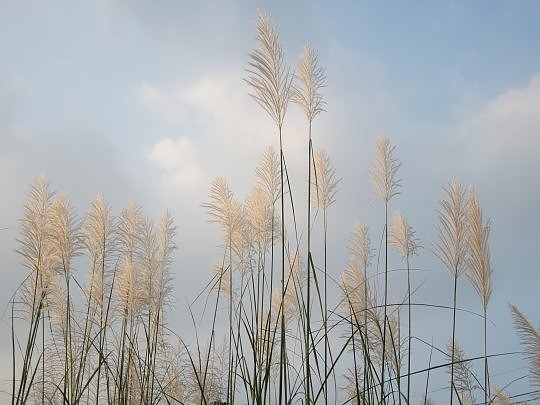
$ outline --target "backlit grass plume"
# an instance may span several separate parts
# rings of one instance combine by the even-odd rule
[[[318,58],[314,49],[307,43],[301,53],[295,76],[297,83],[292,89],[292,101],[301,107],[309,123],[320,113],[325,111],[325,103],[321,91],[326,85],[326,75],[323,69],[319,65]]]
[[[473,188],[469,193],[468,206],[468,234],[467,241],[468,253],[466,257],[466,261],[467,269],[466,276],[480,298],[482,303],[483,309],[486,310],[492,293],[492,269],[490,263],[490,255],[488,242],[490,231],[490,221],[484,222],[483,213],[476,193]]]
[[[256,17],[257,41],[258,45],[249,56],[249,61],[248,76],[245,80],[252,89],[251,95],[254,99],[270,116],[277,126],[281,129],[290,97],[290,92],[292,80],[292,76],[289,69],[285,63],[283,50],[279,40],[276,28],[272,23],[266,14],[259,11]]]
[[[466,258],[467,268],[466,276],[480,298],[482,303],[484,322],[484,388],[485,396],[484,401],[488,403],[489,391],[490,393],[489,383],[487,350],[487,308],[492,292],[492,269],[490,263],[490,255],[488,242],[490,231],[490,221],[484,222],[482,210],[476,192],[472,188],[469,193],[468,204],[468,234],[467,241],[468,253]]]
[[[385,226],[384,230],[385,240],[385,262],[384,285],[384,310],[383,325],[388,321],[387,315],[388,297],[388,203],[392,198],[400,193],[401,181],[397,176],[397,172],[402,164],[394,157],[395,146],[391,146],[388,137],[383,134],[377,138],[375,148],[372,164],[368,171],[369,176],[373,187],[375,196],[384,203],[385,211]],[[387,328],[383,326],[382,350],[381,373],[381,389],[380,396],[383,397],[385,378],[386,337]]]
[[[530,377],[533,386],[536,390],[540,389],[540,332],[525,316],[518,308],[511,304],[509,304],[512,314],[515,329],[517,330],[519,336],[524,350],[523,351],[524,357],[529,361]]]
[[[440,209],[438,211],[439,222],[435,226],[438,240],[433,249],[434,253],[453,276],[454,280],[453,297],[452,343],[449,350],[452,350],[450,404],[453,404],[454,378],[454,360],[456,313],[458,277],[465,271],[467,252],[468,222],[468,214],[466,193],[466,189],[459,183],[453,179],[443,190],[447,198],[439,200]]]
[[[375,152],[373,159],[372,165],[368,171],[369,176],[373,186],[376,197],[386,204],[395,196],[400,193],[401,181],[397,176],[398,170],[402,164],[394,157],[395,146],[390,145],[389,138],[383,134],[377,138]]]
[[[335,196],[338,190],[337,186],[340,180],[336,176],[335,170],[327,154],[322,150],[319,149],[315,151],[314,157],[313,174],[312,180],[315,191],[311,195],[311,201],[312,205],[323,210],[326,209],[335,202]]]
[[[390,245],[401,253],[402,259],[405,260],[407,268],[407,296],[408,318],[408,336],[407,345],[408,353],[407,376],[407,403],[410,399],[410,383],[411,361],[412,357],[411,352],[412,324],[411,317],[411,288],[410,265],[410,258],[417,253],[421,246],[419,241],[415,236],[415,232],[412,227],[408,224],[405,216],[399,212],[396,212],[391,219],[389,232],[390,240]]]
[[[252,52],[249,57],[246,82],[250,86],[252,91],[250,94],[254,99],[269,115],[277,126],[279,138],[280,160],[281,234],[281,290],[281,300],[285,301],[285,258],[286,254],[285,245],[285,215],[284,192],[285,161],[283,147],[282,130],[284,118],[291,95],[291,88],[293,76],[284,60],[284,54],[278,36],[276,28],[265,14],[259,11],[256,18],[257,38],[257,46]],[[279,402],[286,400],[288,395],[285,382],[286,347],[285,324],[285,319],[281,316],[280,347],[280,375]],[[233,398],[233,392],[228,394],[228,399]]]
[[[452,354],[447,356],[452,360],[452,364],[450,368],[450,372],[453,373],[453,390],[455,390],[460,399],[460,403],[466,402],[470,404],[474,403],[473,391],[477,388],[471,371],[472,363],[468,361],[463,350],[457,341],[448,340],[447,345],[447,351]]]

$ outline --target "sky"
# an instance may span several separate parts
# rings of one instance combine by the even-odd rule
[[[330,212],[330,262],[336,278],[345,267],[347,236],[357,221],[367,222],[378,236],[384,210],[374,199],[367,174],[377,135],[386,132],[402,165],[399,173],[403,181],[402,193],[391,202],[390,209],[404,211],[425,246],[415,265],[426,271],[417,277],[427,284],[420,299],[450,305],[450,275],[431,253],[438,198],[442,197],[441,187],[453,178],[476,188],[486,215],[492,218],[491,251],[494,291],[490,309],[493,353],[520,350],[507,305],[511,301],[539,326],[540,236],[538,217],[540,202],[540,37],[540,3],[533,1],[417,1],[413,2],[315,1],[148,2],[142,1],[0,1],[0,255],[2,262],[0,345],[0,380],[9,379],[9,319],[3,309],[25,274],[15,251],[22,209],[30,185],[41,172],[47,176],[54,190],[68,193],[80,213],[85,213],[93,197],[102,192],[117,214],[128,201],[137,200],[154,219],[165,209],[170,209],[178,227],[176,260],[173,268],[178,308],[191,299],[209,280],[214,259],[219,257],[219,229],[208,222],[203,207],[212,180],[217,176],[225,177],[239,198],[244,198],[254,181],[254,169],[266,145],[279,146],[271,122],[249,96],[245,82],[248,54],[255,45],[254,21],[257,8],[266,11],[278,29],[288,62],[293,68],[305,43],[313,45],[327,74],[328,87],[324,90],[328,110],[314,121],[314,144],[328,152],[341,179],[337,200]],[[284,124],[284,146],[297,199],[304,199],[306,127],[300,111],[291,105]],[[518,355],[507,361],[494,361],[498,382],[525,375],[525,364]],[[471,356],[481,351],[479,325],[466,318],[458,322],[471,333],[458,336]],[[462,306],[480,311],[480,302],[464,282]],[[430,334],[436,314],[424,313],[418,323],[419,333]],[[527,383],[522,381],[508,389],[515,393],[527,391]],[[433,331],[443,344],[449,328]]]

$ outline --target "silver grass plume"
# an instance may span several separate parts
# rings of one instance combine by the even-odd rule
[[[492,279],[491,281],[492,269],[490,263],[490,256],[488,240],[490,232],[490,220],[484,223],[482,210],[476,193],[473,188],[469,193],[468,208],[468,219],[469,229],[467,241],[468,249],[468,253],[466,260],[468,270],[466,274],[469,281],[479,296],[482,302],[483,308],[486,309],[492,293]]]
[[[170,303],[170,300],[173,289],[172,283],[173,279],[170,271],[170,267],[173,262],[173,253],[177,248],[176,244],[174,241],[176,234],[176,227],[174,224],[174,220],[168,211],[165,211],[161,217],[158,229],[158,258],[159,262],[158,273],[158,290],[156,294],[158,300],[156,304],[163,310],[164,307]]]
[[[407,366],[407,403],[410,399],[410,375],[412,355],[411,342],[412,333],[411,286],[410,267],[409,260],[411,256],[415,255],[421,246],[419,241],[415,236],[415,232],[407,222],[406,217],[397,211],[390,220],[389,239],[389,245],[401,253],[402,259],[406,261],[407,279],[407,287],[408,329],[407,349],[408,347]]]
[[[143,214],[141,208],[131,201],[122,211],[118,224],[118,246],[119,250],[129,261],[133,262],[138,249],[139,249],[139,236]]]
[[[400,307],[398,307],[393,313],[389,315],[386,327],[388,328],[387,337],[391,337],[391,342],[392,346],[387,345],[386,361],[389,361],[395,375],[399,375],[402,368],[402,364],[403,354],[406,349],[405,340],[401,335],[400,314]],[[378,347],[382,347],[379,344]]]
[[[363,267],[363,270],[367,270],[371,263],[371,261],[374,255],[369,234],[369,227],[362,223],[358,223],[355,227],[351,233],[351,236],[349,240],[349,245],[348,249],[350,253],[358,258]]]
[[[493,399],[493,404],[496,405],[510,405],[511,403],[510,398],[502,389],[498,387],[494,387],[492,390],[491,396]]]
[[[377,198],[386,203],[393,197],[399,194],[399,189],[401,186],[401,180],[397,178],[397,172],[402,164],[393,156],[395,147],[390,145],[388,137],[382,133],[376,140],[376,146],[372,164],[368,172],[370,178],[374,188],[374,192]]]
[[[250,94],[253,98],[270,116],[277,126],[281,129],[290,97],[290,91],[292,79],[289,69],[285,64],[283,50],[279,40],[276,28],[265,13],[258,11],[256,18],[257,39],[258,45],[249,56],[249,67],[247,70],[248,76],[245,80],[252,89]]]
[[[121,262],[118,278],[115,284],[115,292],[117,301],[115,308],[122,318],[126,320],[133,320],[141,309],[143,292],[141,283],[135,271],[135,263],[125,258]]]
[[[17,240],[18,246],[15,251],[22,257],[22,263],[30,272],[22,284],[17,294],[22,306],[17,309],[17,317],[30,321],[34,318],[49,289],[48,284],[52,270],[52,249],[49,236],[51,203],[54,193],[50,191],[49,183],[44,176],[39,176],[30,188],[27,201],[24,206],[24,213],[21,221],[21,235]]]
[[[119,275],[115,286],[116,302],[117,310],[125,320],[133,320],[135,316],[140,311],[142,303],[141,299],[142,295],[141,275],[137,260],[137,255],[140,254],[140,234],[142,222],[142,210],[133,202],[127,205],[123,210],[118,222],[118,249],[122,256]]]
[[[405,216],[399,212],[396,212],[390,220],[389,239],[389,245],[401,253],[402,258],[410,257],[416,254],[421,247],[420,241],[415,236],[415,232],[411,226],[409,225]]]
[[[268,195],[261,186],[257,184],[250,191],[247,198],[245,207],[248,224],[254,241],[265,253],[272,244],[279,242],[279,218],[276,218],[272,205],[272,201],[268,199]]]
[[[467,248],[468,222],[466,192],[465,188],[455,180],[452,180],[443,190],[448,199],[439,199],[440,208],[438,212],[439,223],[434,226],[437,232],[438,241],[433,248],[433,252],[450,272],[455,276],[460,276],[465,271]]]
[[[453,353],[454,371],[454,385],[456,390],[462,401],[465,399],[468,403],[473,403],[473,392],[477,387],[473,380],[471,369],[472,363],[466,359],[464,351],[456,340],[453,345],[451,338],[447,343],[447,349],[448,353]],[[452,360],[451,354],[447,354],[449,360]],[[450,371],[450,366],[447,367]]]
[[[530,375],[531,380],[535,389],[540,389],[540,333],[524,315],[518,308],[511,304],[509,304],[512,314],[514,326],[517,331],[520,338],[521,344],[524,348],[523,353],[529,363]]]
[[[64,275],[66,279],[70,277],[70,269],[72,259],[80,254],[83,246],[82,236],[80,232],[80,222],[76,216],[74,208],[68,198],[65,194],[61,194],[53,200],[51,207],[50,224],[49,234],[55,270]]]
[[[280,167],[279,158],[272,147],[267,147],[264,151],[259,164],[256,168],[257,183],[267,196],[268,200],[272,203],[272,207],[277,202],[281,195],[280,188]]]
[[[22,220],[21,218],[22,235],[17,241],[19,246],[15,251],[23,257],[23,265],[33,272],[40,274],[49,270],[50,260],[50,245],[48,241],[50,209],[51,203],[54,193],[50,191],[49,184],[44,176],[40,176],[31,187],[28,197],[28,201],[24,206],[24,212]]]
[[[319,66],[317,54],[309,44],[305,44],[295,74],[298,85],[293,86],[291,100],[302,108],[309,122],[312,122],[315,117],[321,112],[325,111],[325,102],[321,93],[322,88],[326,87],[326,76],[324,70]]]
[[[311,204],[316,207],[326,209],[335,202],[335,195],[337,192],[337,186],[340,180],[336,178],[335,170],[329,158],[323,150],[315,150],[313,167],[314,173],[312,183],[316,191],[311,194]]]
[[[347,265],[346,269],[341,275],[341,285],[343,296],[341,303],[343,307],[343,310],[348,316],[352,314],[354,322],[364,326],[364,312],[369,310],[370,305],[366,301],[364,290],[366,281],[360,266],[361,266],[360,262],[354,256],[350,256]]]
[[[439,222],[435,225],[438,241],[432,249],[433,252],[453,276],[454,280],[453,297],[452,340],[450,347],[452,352],[450,370],[451,375],[450,398],[450,404],[452,405],[453,401],[454,373],[455,355],[454,350],[456,346],[455,342],[456,324],[457,291],[458,279],[465,269],[467,250],[468,222],[467,210],[466,191],[456,180],[451,180],[447,187],[442,187],[448,199],[440,199],[439,202],[440,207],[438,213]]]
[[[96,308],[102,308],[105,296],[105,292],[110,274],[110,264],[113,259],[113,255],[115,251],[115,231],[114,218],[112,214],[110,206],[105,202],[103,195],[99,194],[91,203],[90,209],[87,213],[83,224],[84,240],[86,250],[91,262],[91,266],[89,270],[89,279],[90,285],[87,289],[87,298]]]
[[[47,298],[43,307],[43,311],[48,313],[49,317],[50,323],[60,328],[61,332],[65,334],[67,327],[67,314],[66,295],[59,276],[56,272],[51,272],[48,276],[46,285]]]
[[[347,317],[352,316],[352,322],[360,328],[364,328],[369,338],[367,341],[362,342],[360,335],[356,335],[354,339],[358,341],[359,348],[366,344],[371,349],[375,349],[380,340],[379,330],[382,332],[381,315],[376,303],[377,299],[369,283],[366,279],[362,270],[363,264],[360,263],[355,256],[351,255],[347,263],[346,269],[341,275],[341,288],[342,296],[340,302],[343,312]]]
[[[210,201],[201,205],[206,208],[210,218],[209,222],[218,223],[223,228],[225,242],[228,244],[242,225],[243,217],[240,203],[233,199],[233,194],[225,180],[221,177],[217,177],[212,184],[210,189],[209,196]]]
[[[145,214],[141,221],[141,232],[140,236],[141,248],[140,253],[138,257],[138,261],[141,268],[141,281],[143,306],[149,313],[153,313],[157,301],[156,292],[159,282],[158,278],[159,256],[159,249],[157,235],[155,231],[154,225]]]

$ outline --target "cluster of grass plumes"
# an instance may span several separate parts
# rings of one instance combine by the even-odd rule
[[[209,273],[210,282],[189,307],[197,342],[190,346],[168,327],[173,291],[172,268],[176,228],[167,211],[156,225],[134,203],[128,204],[117,217],[101,195],[91,202],[89,211],[81,219],[65,195],[56,196],[42,177],[32,186],[22,221],[18,252],[28,273],[12,301],[13,403],[205,404],[287,404],[344,403],[384,404],[433,403],[430,376],[438,370],[448,370],[448,385],[443,397],[451,403],[510,404],[509,384],[500,388],[490,384],[489,357],[503,355],[488,353],[488,306],[493,290],[489,246],[490,222],[484,216],[476,191],[452,180],[442,189],[434,243],[422,243],[406,215],[390,209],[403,190],[395,147],[384,133],[377,138],[373,160],[368,172],[375,196],[384,207],[382,234],[373,234],[363,222],[353,227],[346,249],[350,257],[338,277],[328,270],[330,225],[340,180],[328,154],[314,147],[314,121],[326,108],[323,92],[327,80],[313,47],[305,45],[296,69],[288,68],[275,26],[264,13],[256,14],[257,46],[249,57],[246,82],[251,95],[276,125],[276,146],[266,148],[255,171],[255,181],[244,200],[237,198],[224,178],[215,178],[203,207],[222,233],[219,258]],[[307,197],[300,202],[293,197],[283,142],[285,116],[291,101],[299,107],[306,120]],[[483,353],[469,358],[458,344],[456,322],[460,310],[458,289],[464,277],[481,300],[483,331]],[[452,303],[419,303],[414,293],[420,286],[412,267],[420,253],[431,250],[452,276]],[[511,308],[530,368],[535,396],[540,388],[540,333],[515,306]],[[448,314],[449,342],[436,345],[431,337],[419,336],[413,323],[418,306]],[[200,299],[205,301],[202,317],[210,315],[205,339],[201,339],[193,310]],[[419,364],[416,355],[429,352],[429,365]],[[296,217],[300,204],[305,204],[305,222]],[[400,271],[406,276],[406,282],[393,280]],[[432,363],[433,352],[442,360]],[[475,372],[482,363],[483,377]],[[381,240],[378,250],[371,240]]]
[[[18,251],[28,272],[12,301],[13,364],[12,402],[17,404],[32,403],[114,403],[119,404],[184,403],[199,397],[201,381],[197,369],[208,375],[207,389],[217,391],[219,369],[212,355],[201,368],[200,360],[194,361],[184,344],[167,327],[172,296],[172,276],[170,269],[176,247],[174,240],[176,229],[171,215],[167,211],[155,225],[135,203],[128,204],[116,218],[101,194],[93,200],[88,211],[81,219],[66,196],[51,192],[47,181],[41,176],[31,188],[22,220]]]

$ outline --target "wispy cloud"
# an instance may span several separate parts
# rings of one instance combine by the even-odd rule
[[[201,187],[204,173],[197,156],[197,152],[193,143],[188,137],[180,137],[176,139],[166,138],[161,140],[151,148],[147,150],[145,154],[148,160],[153,163],[159,168],[164,170],[164,174],[162,178],[162,185],[168,189],[190,190]]]

